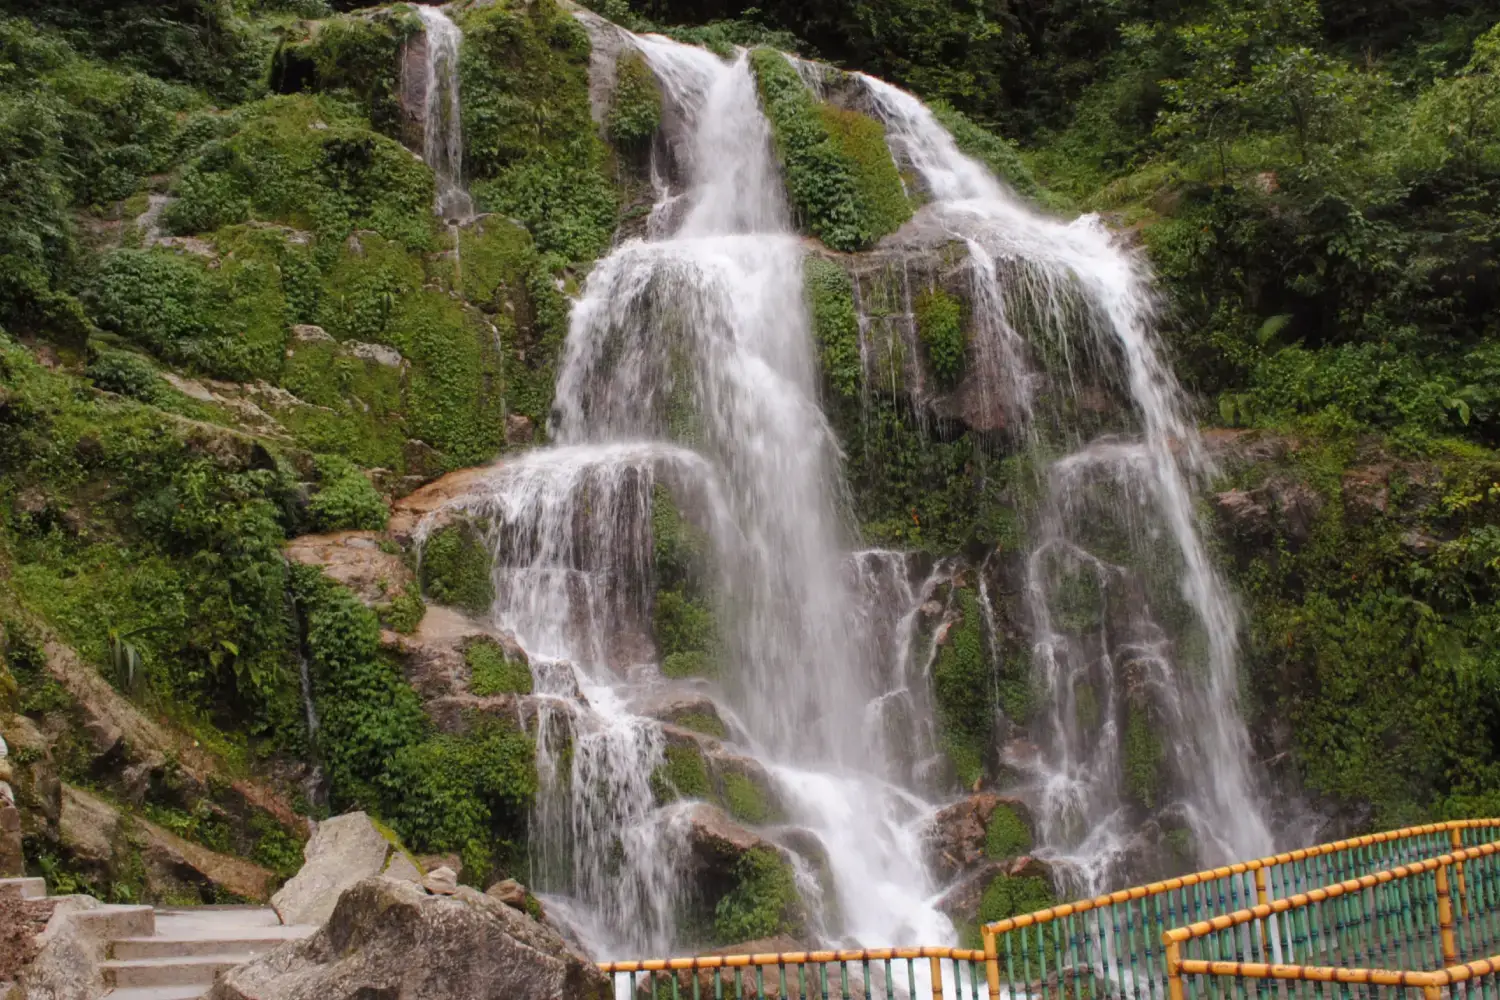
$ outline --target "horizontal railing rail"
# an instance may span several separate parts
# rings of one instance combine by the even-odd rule
[[[947,947],[916,947],[827,951],[811,951],[607,962],[599,967],[613,979],[617,997],[626,985],[629,998],[715,1000],[861,1000],[932,997],[936,1000],[977,1000],[986,995],[983,950]]]
[[[1406,976],[1411,988],[1483,988],[1500,1000],[1500,961],[1466,948],[1455,965],[1423,971],[1345,968],[1330,959],[1358,953],[1357,938],[1310,925],[1288,930],[1290,900],[1324,898],[1335,886],[1369,878],[1384,886],[1393,870],[1452,871],[1459,899],[1453,931],[1477,942],[1491,939],[1476,921],[1500,919],[1500,869],[1500,858],[1489,860],[1500,839],[1500,819],[1474,819],[1425,825],[1343,840],[1169,879],[986,924],[981,929],[983,949],[923,947],[701,956],[600,963],[619,996],[637,1000],[832,1000],[942,1000],[987,997],[997,1000],[1103,1000],[1185,1000],[1173,995],[1166,932],[1251,913],[1227,932],[1241,939],[1236,951],[1226,940],[1212,956],[1176,955],[1178,976],[1216,976],[1200,963],[1222,968],[1227,956],[1243,971],[1234,976],[1241,995],[1256,981],[1258,994],[1285,988],[1295,978],[1271,973],[1273,969],[1307,969],[1307,982],[1386,984],[1390,976]],[[1430,914],[1409,897],[1404,908],[1386,900],[1375,910],[1383,921],[1407,920],[1414,947],[1419,918],[1437,927],[1435,883]],[[1245,930],[1259,907],[1269,907],[1265,925]],[[1466,868],[1478,865],[1473,895],[1468,893]],[[1330,918],[1335,931],[1349,923],[1352,912]]]
[[[1500,988],[1500,915],[1500,840],[1362,876],[1169,930],[1164,934],[1169,1000],[1187,1000],[1192,997],[1248,996],[1252,986],[1257,994],[1367,996],[1394,990],[1422,990],[1426,998],[1441,997],[1445,990],[1494,996]]]
[[[1166,956],[1161,937],[1167,929],[1374,872],[1500,837],[1500,819],[1471,819],[1423,825],[1347,839],[1173,878],[990,923],[981,928],[988,961],[990,994],[1038,997],[1084,991],[1140,1000],[1161,1000],[1166,994]]]

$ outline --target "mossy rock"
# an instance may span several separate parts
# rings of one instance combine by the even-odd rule
[[[810,254],[804,260],[804,289],[808,302],[824,385],[834,398],[858,399],[864,378],[859,340],[859,322],[854,300],[852,279],[842,267],[825,257]]]
[[[959,616],[949,630],[944,644],[940,647],[933,669],[933,679],[939,719],[939,733],[945,751],[960,783],[968,788],[985,776],[994,723],[989,696],[991,670],[985,649],[982,614],[977,593],[964,587],[957,593]]]
[[[1123,764],[1125,788],[1130,798],[1143,808],[1151,810],[1161,805],[1166,753],[1145,709],[1133,705],[1128,709],[1123,744],[1124,759]]]
[[[1025,854],[1031,850],[1033,843],[1032,832],[1027,822],[1015,808],[1005,803],[996,804],[986,822],[985,854],[990,858],[998,860],[1016,857]]]
[[[612,141],[624,147],[638,146],[650,140],[660,126],[662,118],[662,96],[659,84],[642,54],[633,50],[620,57],[616,64],[616,77],[612,104],[605,122]]]
[[[401,107],[401,74],[404,46],[424,29],[421,20],[407,4],[389,8],[336,17],[313,23],[305,35],[284,40],[273,57],[270,86],[282,94],[310,89],[350,96],[366,111],[375,130],[397,140],[420,141],[420,134],[408,136]]]
[[[940,287],[926,290],[917,296],[914,305],[918,334],[930,366],[939,384],[948,388],[958,383],[964,370],[967,345],[967,332],[962,302]]]
[[[501,643],[491,637],[479,636],[466,641],[463,650],[465,662],[470,670],[469,688],[473,694],[483,697],[508,694],[531,694],[533,690],[533,678],[527,663],[510,655]]]
[[[689,741],[668,743],[664,751],[664,761],[651,776],[651,786],[658,802],[663,804],[682,798],[710,800],[714,794],[706,761],[701,749]]]
[[[700,651],[673,652],[662,658],[661,671],[664,676],[673,679],[708,678],[717,678],[720,673],[718,661],[713,655]]]

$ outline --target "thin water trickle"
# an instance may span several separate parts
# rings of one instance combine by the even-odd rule
[[[1272,845],[1256,792],[1249,741],[1237,707],[1237,608],[1206,550],[1193,505],[1193,489],[1212,473],[1176,380],[1163,361],[1153,325],[1155,306],[1145,265],[1117,243],[1095,215],[1064,224],[1031,210],[958,146],[918,99],[874,78],[862,78],[887,125],[891,150],[920,176],[933,201],[924,211],[933,226],[968,244],[977,320],[974,354],[988,387],[999,390],[1018,437],[1038,455],[1070,450],[1042,474],[1042,499],[1026,575],[1026,600],[1034,637],[1034,668],[1048,696],[1042,752],[1012,762],[1032,774],[1041,836],[1057,859],[1068,863],[1081,892],[1100,891],[1131,846],[1122,795],[1125,703],[1148,715],[1179,779],[1173,792],[1205,864],[1268,853]],[[1069,409],[1091,369],[1107,384],[1118,384],[1133,416],[1129,436],[1085,441]]]
[[[460,222],[473,218],[474,207],[463,180],[463,143],[459,78],[462,31],[440,7],[419,5],[416,10],[424,24],[426,40],[426,75],[424,117],[424,160],[433,171],[437,189],[435,211],[442,219]]]

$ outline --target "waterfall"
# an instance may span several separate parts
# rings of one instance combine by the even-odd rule
[[[813,928],[834,939],[870,943],[951,941],[952,923],[934,909],[920,841],[923,823],[935,809],[893,757],[908,748],[867,732],[869,715],[906,694],[920,706],[904,713],[911,739],[933,758],[926,683],[902,667],[871,671],[867,659],[921,646],[910,633],[927,583],[913,580],[904,555],[868,553],[847,561],[837,441],[818,404],[816,367],[802,286],[802,245],[794,232],[748,58],[729,60],[655,36],[628,37],[648,62],[685,127],[674,151],[676,190],[661,177],[649,240],[628,240],[595,265],[573,309],[549,427],[554,444],[505,461],[482,488],[455,504],[485,527],[493,556],[494,624],[514,633],[532,659],[537,691],[567,717],[572,743],[568,761],[537,723],[541,794],[532,841],[568,845],[571,864],[549,859],[534,870],[564,913],[593,913],[574,927],[600,958],[662,952],[676,941],[688,807],[653,804],[652,778],[667,751],[663,727],[634,713],[650,693],[684,687],[660,674],[649,635],[653,579],[652,497],[663,487],[706,540],[721,679],[689,683],[715,700],[734,736],[734,753],[759,762],[785,811],[785,829],[813,835],[832,875],[822,886],[807,858],[791,857],[798,884],[809,898]],[[898,625],[874,653],[861,636],[873,602]]]
[[[463,181],[463,144],[459,80],[462,32],[440,7],[418,5],[417,11],[424,24],[426,40],[426,75],[424,117],[424,160],[434,173],[437,189],[435,211],[443,219],[461,223],[473,217],[474,207]]]
[[[1175,811],[1193,832],[1201,860],[1214,864],[1269,853],[1271,838],[1256,796],[1249,742],[1237,705],[1237,609],[1208,554],[1193,506],[1193,489],[1212,473],[1176,380],[1162,359],[1153,326],[1154,304],[1145,267],[1091,215],[1066,223],[1043,217],[1020,202],[978,163],[960,153],[953,140],[917,98],[873,78],[861,77],[886,124],[893,153],[920,177],[933,201],[922,213],[946,238],[967,242],[976,324],[971,357],[1020,438],[1038,458],[1064,452],[1041,472],[1042,500],[1026,565],[1025,596],[1033,632],[1035,672],[1047,697],[1044,740],[1039,752],[1011,762],[1030,774],[1042,841],[1074,875],[1080,893],[1101,891],[1130,847],[1121,794],[1126,738],[1118,724],[1126,698],[1149,705],[1150,723],[1177,775]],[[1091,379],[1119,392],[1133,418],[1126,432],[1086,441],[1069,409]]]

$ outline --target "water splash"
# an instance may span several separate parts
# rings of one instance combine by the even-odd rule
[[[1082,892],[1099,891],[1130,844],[1122,797],[1125,704],[1147,705],[1178,776],[1179,807],[1207,864],[1264,854],[1272,848],[1249,764],[1251,747],[1236,704],[1237,609],[1206,549],[1193,507],[1193,492],[1212,472],[1153,331],[1155,304],[1143,263],[1119,246],[1095,215],[1062,224],[1026,207],[978,163],[963,155],[929,110],[911,95],[873,78],[861,77],[887,125],[892,152],[918,174],[933,202],[922,212],[930,226],[967,243],[977,317],[974,357],[986,384],[999,392],[1015,433],[1038,455],[1070,450],[1044,473],[1042,509],[1026,574],[1026,596],[1035,641],[1034,664],[1049,697],[1045,742],[1039,753],[1013,762],[1033,773],[1042,837],[1059,858],[1070,862]],[[1136,426],[1130,436],[1085,442],[1065,407],[1079,399],[1084,377],[1119,386]],[[1058,612],[1081,593],[1093,602],[1095,616],[1085,627]],[[1183,620],[1169,631],[1159,623],[1168,616]]]

